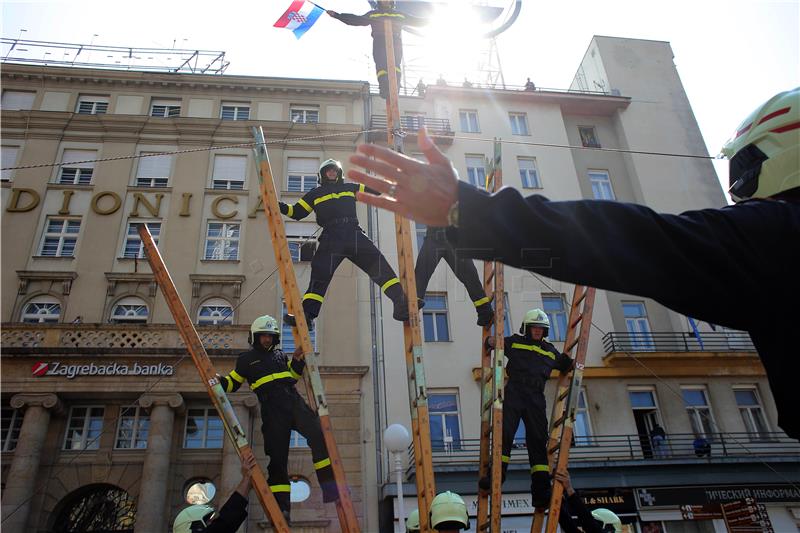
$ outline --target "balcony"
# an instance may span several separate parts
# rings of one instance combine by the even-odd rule
[[[437,144],[451,145],[455,134],[451,127],[449,119],[442,119],[419,116],[400,116],[400,125],[404,133],[406,139],[416,142],[417,133],[422,126],[426,126],[429,134],[436,139]],[[386,115],[372,115],[370,119],[369,129],[378,131],[370,131],[367,135],[367,140],[372,143],[381,142],[385,143],[387,139],[386,129],[387,127],[387,119]]]
[[[783,433],[715,433],[708,440],[709,447],[698,446],[695,434],[671,434],[657,447],[648,437],[636,434],[576,437],[576,444],[570,449],[570,466],[592,463],[624,463],[674,465],[690,463],[741,463],[762,462],[767,458],[771,461],[800,461],[800,442],[789,438]],[[433,450],[433,469],[438,472],[473,471],[478,469],[480,439],[462,439]],[[510,464],[527,468],[528,462],[527,451],[523,442],[513,448],[510,457]],[[407,474],[413,474],[414,448],[409,448],[410,468]]]
[[[658,332],[644,333],[612,332],[606,333],[603,337],[603,346],[607,355],[617,352],[669,352],[676,353],[699,352],[757,352],[748,334],[740,331],[728,331],[726,332],[716,332],[700,333],[697,337],[692,333]]]

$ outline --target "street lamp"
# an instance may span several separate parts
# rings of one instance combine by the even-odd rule
[[[383,439],[387,448],[394,456],[398,504],[398,518],[401,530],[404,531],[405,517],[404,502],[402,482],[402,455],[407,449],[411,442],[411,439],[408,431],[402,424],[392,424],[386,428],[383,435]]]

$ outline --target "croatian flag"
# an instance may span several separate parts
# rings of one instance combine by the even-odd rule
[[[291,29],[298,40],[314,24],[324,11],[323,9],[308,1],[302,0],[294,0],[288,9],[278,20],[273,27]]]

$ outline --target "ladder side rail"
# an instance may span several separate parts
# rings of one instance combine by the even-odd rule
[[[306,389],[310,383],[311,394],[307,393],[308,401],[318,414],[322,431],[339,497],[336,505],[342,531],[349,533],[358,533],[359,527],[346,479],[343,466],[335,439],[319,367],[319,359],[313,348],[308,330],[308,326],[302,308],[296,276],[290,254],[268,154],[262,129],[253,127],[253,133],[256,139],[254,150],[260,183],[260,192],[263,206],[266,216],[287,308],[296,318],[296,327],[292,328],[295,344],[301,347],[306,363]]]
[[[492,417],[493,377],[492,354],[486,343],[491,334],[491,325],[482,328],[481,343],[481,353],[480,382],[481,391],[480,402],[480,414],[481,418],[480,435],[479,470],[479,479],[490,476],[491,470],[491,451]],[[477,525],[477,531],[488,530],[489,526],[489,496],[491,491],[478,490],[478,507],[476,519]],[[491,295],[494,291],[494,264],[490,261],[484,261],[484,292]],[[498,315],[495,311],[495,321]]]
[[[252,452],[244,431],[220,383],[215,369],[179,295],[169,272],[146,224],[140,224],[138,230],[145,253],[156,281],[161,289],[180,334],[204,384],[206,390],[219,414],[226,432],[240,456]],[[288,533],[289,529],[268,484],[261,466],[257,463],[252,472],[252,483],[257,496],[275,531]]]

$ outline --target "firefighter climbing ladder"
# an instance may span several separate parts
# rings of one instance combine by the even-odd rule
[[[319,370],[319,362],[310,339],[307,322],[303,310],[295,273],[286,237],[284,226],[262,129],[254,127],[252,131],[256,142],[254,149],[260,183],[260,194],[269,227],[284,296],[288,312],[295,317],[296,326],[293,330],[295,345],[301,347],[306,363],[305,379],[308,401],[317,410],[339,496],[336,505],[341,531],[345,533],[357,533],[359,528],[334,436],[324,389]]]
[[[548,447],[548,462],[551,472],[565,472],[567,468],[570,448],[572,443],[574,419],[580,393],[590,330],[595,296],[595,288],[575,285],[573,299],[568,320],[568,328],[563,352],[569,356],[575,347],[574,366],[572,372],[563,374],[559,377],[555,399],[551,414]],[[563,485],[554,481],[547,519],[546,533],[556,533],[559,514],[563,496]],[[537,508],[531,528],[531,533],[540,533],[545,519],[544,508]]]
[[[399,277],[409,303],[409,321],[404,324],[404,343],[408,380],[412,430],[412,441],[414,449],[416,487],[421,531],[427,533],[430,529],[428,510],[435,495],[427,393],[425,381],[423,356],[411,237],[409,220],[395,214],[395,223],[398,254]],[[390,89],[387,104],[387,116],[388,146],[402,153],[402,134],[394,129],[400,126],[398,99],[398,83],[393,42],[393,27],[389,19],[384,21],[385,26],[388,80]]]
[[[170,275],[148,229],[145,224],[140,224],[138,230],[147,258],[159,287],[160,287],[183,340],[199,373],[213,404],[219,413],[225,429],[240,456],[252,452],[242,427],[217,377],[212,363],[177,291]],[[252,471],[252,484],[260,502],[271,522],[274,530],[281,533],[289,533],[288,526],[269,487],[262,469],[258,464]]]
[[[478,490],[477,531],[500,531],[501,520],[502,450],[502,435],[504,331],[502,327],[494,327],[495,351],[490,350],[486,342],[492,334],[492,325],[483,328],[481,348],[481,416],[479,470],[479,480],[489,476],[492,481],[490,491]],[[505,308],[504,287],[504,270],[501,262],[484,261],[484,292],[491,295],[495,303],[494,324],[504,325]],[[490,171],[486,180],[486,190],[497,191],[502,185],[502,170],[501,143],[496,139],[494,145],[494,156],[489,166]]]

